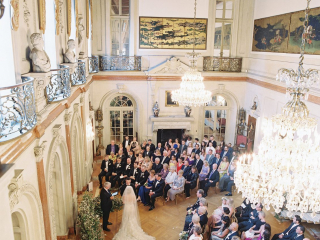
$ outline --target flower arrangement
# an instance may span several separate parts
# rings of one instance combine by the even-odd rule
[[[102,233],[100,225],[100,216],[97,214],[96,209],[96,202],[97,201],[92,198],[92,194],[86,192],[84,195],[79,207],[79,211],[78,215],[77,224],[80,228],[80,230],[81,240],[102,240]]]
[[[144,184],[145,188],[146,187],[148,186],[148,182],[147,180]]]
[[[113,202],[111,210],[111,212],[116,212],[121,210],[123,206],[123,203],[120,197],[115,196],[112,202]]]
[[[185,231],[181,231],[183,232],[179,233],[179,240],[187,240],[188,238],[189,237],[187,232]]]
[[[192,209],[190,208],[187,213],[188,215],[192,214]]]
[[[94,210],[97,216],[98,215],[99,217],[103,217],[103,212],[101,208],[101,201],[100,197],[95,197],[94,199],[93,197],[94,209]]]

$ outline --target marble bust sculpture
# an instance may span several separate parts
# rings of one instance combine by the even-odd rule
[[[38,33],[33,33],[30,37],[31,43],[33,47],[30,54],[31,61],[32,59],[33,72],[49,72],[51,68],[51,65],[50,60],[48,56],[44,50],[44,42],[42,36],[42,34]]]
[[[68,40],[67,45],[68,47],[64,56],[64,59],[65,63],[72,63],[76,62],[76,57],[74,52],[75,46],[75,41],[73,39],[69,39],[71,40]]]

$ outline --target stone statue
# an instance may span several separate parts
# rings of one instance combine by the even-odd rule
[[[152,109],[154,114],[154,117],[158,117],[159,115],[160,109],[158,103],[159,102],[156,102],[153,107]]]
[[[49,72],[51,68],[51,65],[50,60],[48,56],[44,50],[44,42],[42,36],[42,34],[38,33],[33,33],[30,37],[31,43],[33,47],[30,54],[31,61],[32,59],[33,72]]]
[[[81,51],[84,40],[84,34],[83,36],[85,28],[83,24],[83,19],[81,16],[78,21],[78,45],[79,53],[83,52]]]
[[[76,62],[76,57],[74,52],[75,46],[75,41],[73,39],[69,39],[67,43],[68,48],[67,49],[66,53],[64,55],[64,59],[65,63],[72,63]]]
[[[190,106],[186,106],[184,109],[185,115],[186,117],[190,117],[191,112],[192,110]]]
[[[252,105],[251,110],[257,110],[257,103],[258,102],[254,101],[253,106]]]

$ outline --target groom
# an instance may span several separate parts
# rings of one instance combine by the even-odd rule
[[[163,195],[163,189],[165,185],[165,183],[163,179],[161,178],[161,174],[159,173],[158,172],[155,176],[157,181],[154,182],[152,187],[150,191],[150,192],[145,194],[147,203],[146,205],[151,205],[149,211],[153,210],[155,208],[154,203],[155,205],[155,198]]]
[[[110,192],[109,190],[111,186],[111,183],[109,182],[105,182],[101,191],[100,196],[101,204],[101,208],[103,212],[103,230],[105,231],[109,231],[111,230],[107,228],[108,225],[112,225],[112,223],[108,221],[110,212],[112,207],[112,201],[114,198]]]

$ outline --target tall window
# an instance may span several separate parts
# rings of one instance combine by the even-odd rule
[[[229,57],[231,56],[231,41],[233,21],[233,11],[234,1],[232,0],[217,0],[216,3],[216,14],[215,27],[214,50],[214,56]]]
[[[115,56],[128,56],[129,54],[129,22],[130,4],[130,0],[111,0],[111,24],[112,46],[112,52],[111,54]]]
[[[56,34],[56,28],[55,13],[55,9],[56,7],[54,1],[46,1],[46,30],[44,36],[44,48],[50,59],[51,65],[51,69],[56,69],[57,67],[57,55],[55,42]]]

